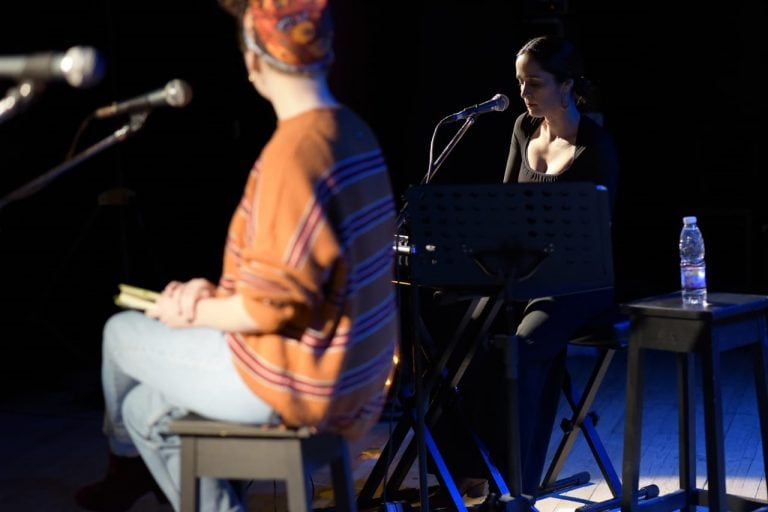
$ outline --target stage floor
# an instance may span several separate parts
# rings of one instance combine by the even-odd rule
[[[0,398],[0,461],[0,509],[9,512],[36,510],[62,512],[79,511],[71,498],[77,488],[100,477],[106,464],[105,443],[101,434],[101,409],[85,398],[92,383],[80,382],[63,383],[55,389],[30,389]],[[768,496],[761,452],[758,417],[749,354],[738,350],[724,354],[723,400],[728,492],[763,499]],[[662,493],[677,489],[677,409],[674,382],[674,362],[667,354],[652,354],[649,359],[651,375],[647,376],[640,485],[657,484]],[[593,408],[599,415],[598,431],[617,470],[621,469],[626,361],[623,354],[618,354],[610,368]],[[541,498],[535,505],[540,512],[573,510],[588,502],[609,499],[611,494],[584,440],[580,437],[567,461],[561,476],[587,470],[592,476],[590,483],[564,493]],[[357,488],[361,487],[381,451],[392,425],[382,422],[368,436],[353,447],[353,470]],[[278,512],[285,510],[285,497],[282,483],[254,482],[250,487],[250,511]],[[316,508],[330,508],[333,504],[327,470],[314,473]],[[576,381],[581,382],[594,357],[589,351],[580,351],[569,356],[569,365]],[[706,488],[701,407],[699,402],[697,428],[699,485]],[[169,512],[171,507],[157,505],[153,496],[147,495],[131,509],[135,512]],[[403,486],[412,489],[417,506],[419,479],[414,466]],[[554,450],[561,434],[558,429],[553,435],[550,451]],[[466,498],[468,508],[479,504],[484,500]],[[562,417],[567,416],[566,402],[561,400]],[[430,475],[429,486],[437,485],[436,479]]]

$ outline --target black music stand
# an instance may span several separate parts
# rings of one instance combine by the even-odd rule
[[[557,182],[496,185],[428,185],[411,187],[406,193],[408,202],[407,221],[411,251],[410,265],[412,274],[420,286],[471,289],[497,289],[513,282],[508,299],[525,299],[546,295],[562,295],[614,286],[608,196],[606,188],[588,183]]]
[[[420,287],[474,291],[477,295],[493,298],[479,335],[483,335],[502,305],[539,296],[563,295],[613,287],[613,275],[609,201],[606,188],[589,183],[558,183],[545,184],[461,185],[421,185],[410,188],[406,193],[407,200],[406,223],[411,251],[409,264],[413,283]],[[446,486],[458,510],[464,510],[463,503],[435,445],[425,422],[428,413],[424,396],[430,396],[431,386],[443,369],[447,356],[441,358],[422,381],[417,351],[414,351],[416,394],[410,419],[413,423],[419,458],[422,510],[428,509],[426,490],[426,456],[428,451],[436,465],[440,482]],[[505,344],[509,398],[510,432],[509,474],[504,478],[495,479],[502,495],[499,502],[506,510],[527,510],[533,506],[521,494],[521,487],[517,398],[516,339],[512,335]],[[426,330],[420,326],[418,298],[413,307],[417,319],[414,346]],[[447,388],[455,388],[467,363],[456,372]],[[440,409],[440,396],[432,400],[432,409]],[[468,350],[473,354],[478,340],[474,339]],[[456,340],[452,339],[447,351],[452,350]],[[431,421],[438,413],[428,416]]]

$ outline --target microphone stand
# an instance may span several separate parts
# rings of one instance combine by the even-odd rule
[[[414,421],[415,425],[414,432],[417,443],[417,450],[420,496],[420,512],[429,512],[429,504],[427,474],[428,470],[427,465],[426,424],[426,401],[424,385],[421,381],[422,366],[420,356],[414,345],[412,349],[412,362],[414,377],[414,396],[415,404]],[[436,160],[432,159],[434,143],[438,128],[451,116],[446,117],[439,121],[434,130],[431,139],[428,169],[420,184],[429,183],[448,156],[475,121],[476,115],[472,114],[465,118],[464,122],[460,128],[440,154]],[[398,215],[396,227],[396,235],[401,232],[405,224],[405,212],[408,206],[406,201]],[[418,302],[418,292],[415,285],[412,289],[414,304]]]
[[[13,191],[0,199],[0,210],[12,202],[28,197],[46,186],[55,179],[78,164],[97,154],[119,142],[126,140],[129,136],[141,129],[150,111],[133,114],[127,124],[117,130],[109,136],[84,150],[71,158]]]
[[[433,161],[432,157],[435,137],[438,129],[451,116],[447,116],[437,123],[433,132],[430,147],[430,151],[428,169],[420,184],[426,184],[430,182],[446,159],[469,129],[475,123],[476,117],[474,113],[465,118],[464,122],[458,131],[457,131],[437,158]],[[399,233],[405,222],[405,213],[407,206],[405,202],[398,216],[396,233]]]
[[[427,173],[422,181],[422,184],[429,183],[445,160],[450,153],[474,123],[476,119],[476,115],[469,115],[460,128],[434,162],[434,165],[431,161]]]

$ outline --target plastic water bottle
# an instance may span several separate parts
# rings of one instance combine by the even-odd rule
[[[705,247],[702,234],[697,225],[697,218],[693,216],[685,216],[683,220],[683,225],[680,235],[679,244],[682,297],[684,306],[702,306],[706,304],[706,280]]]

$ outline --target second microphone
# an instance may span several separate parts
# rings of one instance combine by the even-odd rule
[[[192,100],[192,90],[188,83],[180,79],[175,79],[168,82],[164,88],[121,102],[102,107],[95,111],[94,116],[99,119],[102,119],[124,114],[149,111],[157,107],[168,106],[178,108],[186,106]]]

